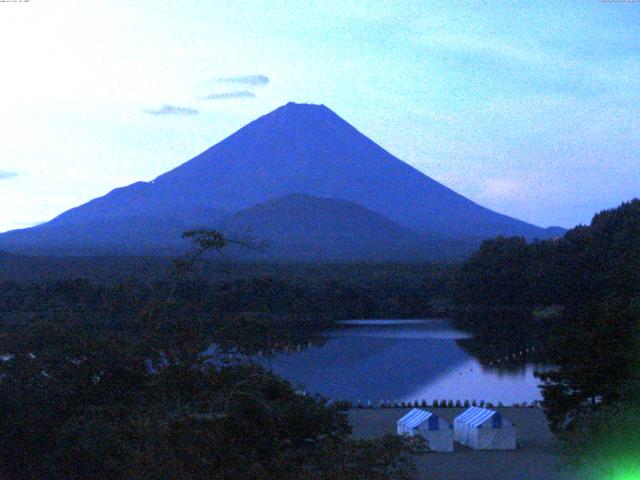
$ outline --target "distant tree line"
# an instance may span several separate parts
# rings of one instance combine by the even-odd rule
[[[446,307],[451,288],[449,271],[444,267],[427,265],[413,268],[408,266],[382,265],[377,266],[343,265],[336,268],[316,266],[307,277],[306,270],[267,270],[265,274],[252,274],[240,279],[236,271],[232,271],[226,280],[222,275],[212,279],[206,270],[212,266],[205,264],[203,269],[196,275],[174,281],[164,278],[151,281],[143,278],[132,278],[127,281],[107,283],[88,278],[32,282],[0,281],[0,321],[8,323],[64,310],[73,310],[89,319],[116,324],[123,321],[153,299],[165,298],[169,291],[195,313],[206,314],[212,319],[236,313],[255,312],[277,316],[295,316],[300,321],[313,318],[327,322],[340,319],[375,318],[418,318],[432,315]],[[245,266],[230,269],[249,268]]]
[[[480,305],[567,305],[579,303],[598,303],[613,299],[630,299],[637,295],[640,282],[640,200],[634,200],[612,210],[603,211],[595,216],[590,226],[579,226],[569,231],[560,239],[527,243],[524,238],[516,237],[506,238],[502,237],[484,242],[479,249],[461,268],[457,283],[456,296],[457,303]]]

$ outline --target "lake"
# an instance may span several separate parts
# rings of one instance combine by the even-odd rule
[[[470,337],[464,332],[454,329],[449,321],[441,319],[425,320],[357,320],[340,322],[336,328],[324,332],[324,344],[286,353],[278,353],[269,360],[261,359],[277,373],[291,381],[295,387],[310,394],[318,394],[336,400],[341,399],[377,405],[381,401],[402,402],[426,399],[429,404],[435,399],[458,400],[482,400],[496,404],[502,401],[505,405],[540,400],[539,381],[533,374],[537,367],[527,363],[508,371],[481,365],[475,358],[462,348],[459,341]]]

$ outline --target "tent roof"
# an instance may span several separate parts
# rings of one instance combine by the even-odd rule
[[[436,416],[428,411],[423,410],[414,408],[410,412],[399,419],[397,423],[400,423],[411,429],[415,428],[420,425],[424,422],[428,420],[432,416]]]
[[[474,427],[480,426],[487,420],[495,415],[498,415],[498,412],[491,410],[479,407],[472,407],[467,410],[455,418],[453,422],[462,422]]]

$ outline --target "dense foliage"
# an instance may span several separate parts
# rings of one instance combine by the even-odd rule
[[[267,288],[267,298],[250,313],[221,315],[211,307],[207,285],[191,276],[193,263],[180,263],[173,278],[159,285],[130,284],[103,286],[83,281],[31,286],[5,284],[1,290],[4,314],[0,347],[0,433],[6,441],[0,442],[0,477],[18,479],[398,479],[412,478],[411,450],[424,447],[417,441],[391,437],[365,441],[350,440],[346,414],[323,399],[301,395],[287,382],[238,355],[227,356],[226,352],[250,354],[279,348],[292,339],[293,319],[275,315],[277,303],[269,303],[282,292]],[[214,357],[205,354],[212,342],[219,344]]]
[[[91,331],[80,325],[44,322],[2,336],[2,349],[11,352],[11,358],[0,363],[0,430],[7,441],[0,444],[0,467],[3,477],[16,479],[183,478],[201,479],[256,478],[405,478],[411,471],[407,449],[402,440],[388,438],[378,442],[355,442],[348,439],[349,429],[344,414],[321,400],[297,394],[288,383],[252,364],[210,364],[185,340],[168,343],[133,342],[125,336]],[[202,340],[195,334],[189,340],[197,345]],[[153,357],[155,368],[148,368]]]
[[[461,303],[469,303],[479,305],[536,305],[571,304],[589,302],[601,302],[614,298],[631,298],[637,295],[640,281],[640,200],[633,200],[615,209],[601,212],[594,217],[590,226],[579,226],[569,231],[561,239],[535,242],[529,245],[520,237],[499,238],[485,242],[460,271],[457,293],[457,300]]]
[[[623,417],[636,432],[640,426],[637,422],[640,405],[636,397],[640,390],[629,387],[636,384],[639,370],[640,339],[640,200],[633,200],[616,209],[597,213],[590,226],[578,226],[560,239],[527,244],[522,238],[500,238],[485,242],[478,251],[461,269],[458,279],[457,300],[468,305],[475,311],[493,312],[495,318],[479,322],[473,320],[474,315],[462,316],[459,322],[480,334],[478,338],[490,338],[487,334],[498,327],[504,331],[524,333],[524,337],[534,341],[544,353],[546,361],[557,365],[558,369],[538,374],[543,381],[543,404],[552,427],[582,459],[600,458],[599,463],[603,464],[602,452],[615,453],[612,449],[603,448],[603,442],[614,442]],[[504,310],[505,304],[531,313],[500,322],[501,315],[496,313]],[[621,449],[640,451],[640,438],[631,434],[619,443]]]
[[[212,319],[247,312],[258,312],[280,317],[295,316],[297,322],[304,320],[320,323],[337,319],[364,318],[417,318],[440,313],[450,292],[450,275],[445,267],[422,265],[323,265],[311,266],[281,265],[255,265],[239,264],[219,266],[224,272],[210,272],[216,265],[204,261],[197,274],[179,281],[174,293],[176,298],[185,300],[193,311],[204,312]],[[136,277],[116,282],[99,281],[93,278],[42,280],[36,282],[8,281],[0,282],[0,319],[8,323],[65,309],[72,309],[88,318],[98,318],[102,323],[108,320],[117,325],[148,302],[164,299],[176,282],[168,282],[166,275],[155,278]]]

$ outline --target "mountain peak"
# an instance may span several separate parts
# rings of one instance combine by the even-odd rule
[[[278,120],[283,121],[288,125],[293,126],[299,123],[305,124],[305,123],[322,121],[331,118],[335,120],[339,120],[344,122],[337,114],[323,104],[303,103],[290,102],[277,108],[271,112],[263,116],[258,120],[265,120],[277,118]]]
[[[323,104],[305,103],[299,103],[291,101],[278,108],[280,109],[304,109],[309,111],[316,110],[325,110],[332,111]]]

